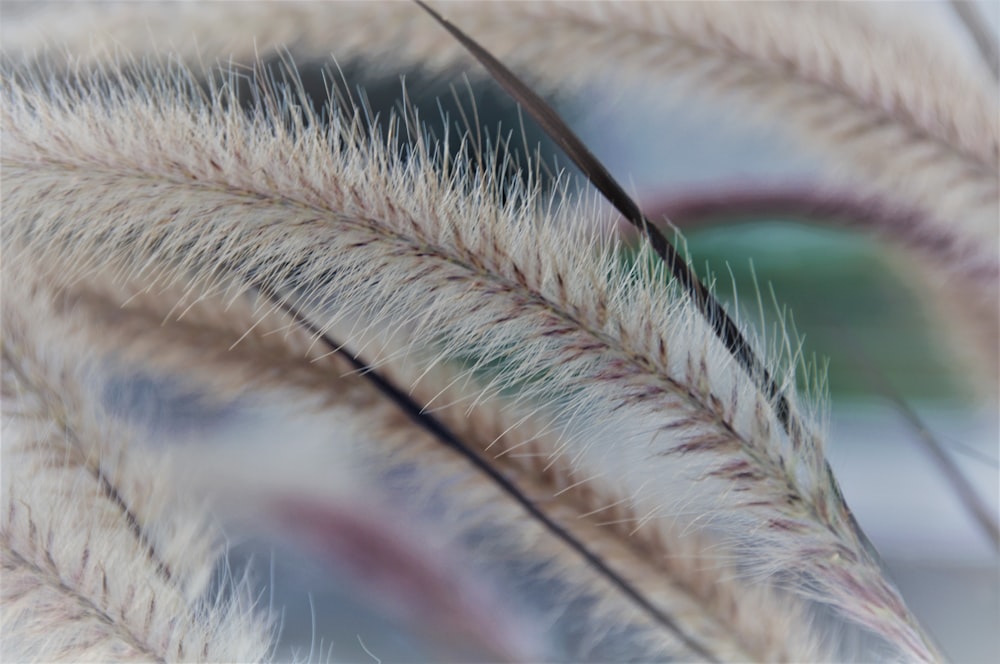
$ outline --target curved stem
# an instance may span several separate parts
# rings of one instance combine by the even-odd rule
[[[674,633],[691,652],[710,662],[719,662],[707,646],[696,641],[672,618],[655,606],[634,586],[607,565],[603,560],[572,534],[553,520],[532,501],[508,478],[467,445],[439,419],[345,346],[326,334],[283,297],[258,283],[255,288],[326,346],[346,359],[359,374],[369,380],[374,387],[396,405],[417,425],[432,435],[441,443],[467,460],[517,503],[552,534],[572,549],[657,623]]]

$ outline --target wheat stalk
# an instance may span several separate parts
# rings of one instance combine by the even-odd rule
[[[670,522],[669,507],[683,500],[687,508],[740,544],[741,563],[760,575],[789,570],[797,592],[827,602],[916,659],[935,659],[934,652],[860,541],[836,487],[827,474],[819,439],[805,428],[785,437],[768,401],[714,339],[705,321],[643,259],[634,267],[622,267],[609,243],[572,222],[590,209],[565,207],[546,220],[537,221],[530,191],[497,207],[492,186],[458,170],[439,176],[426,154],[415,154],[405,165],[359,138],[357,125],[340,120],[326,133],[287,111],[300,103],[293,97],[272,98],[247,117],[218,92],[190,100],[194,84],[185,74],[118,73],[79,88],[47,87],[7,70],[3,148],[6,245],[41,267],[57,257],[64,283],[110,267],[131,279],[198,290],[228,289],[235,294],[253,284],[305,292],[294,306],[330,324],[355,313],[374,323],[411,326],[412,352],[505,363],[494,384],[519,387],[521,403],[539,402],[573,416],[559,421],[567,435],[553,456],[567,455],[579,477],[616,476],[634,511],[648,522]],[[602,433],[615,429],[615,442],[601,445]],[[340,311],[333,319],[324,311],[331,302]]]
[[[61,324],[83,331],[92,349],[101,349],[132,366],[181,377],[187,384],[199,384],[213,399],[270,389],[301,391],[305,401],[327,412],[335,405],[342,439],[363,441],[354,445],[374,467],[387,469],[411,466],[422,469],[413,493],[433,493],[432,487],[446,485],[454,503],[452,525],[459,533],[477,526],[488,512],[490,524],[502,528],[519,554],[540,557],[550,562],[548,575],[569,581],[598,600],[594,623],[624,621],[633,629],[642,629],[646,643],[655,651],[690,658],[695,654],[651,623],[572,550],[551,541],[542,524],[526,526],[523,510],[436,438],[423,431],[337,356],[318,355],[317,343],[272,305],[251,306],[250,300],[223,301],[204,297],[193,303],[164,293],[132,292],[107,284],[101,288],[59,298],[58,315],[70,318]],[[699,536],[643,523],[601,478],[580,479],[564,459],[549,457],[561,442],[528,417],[516,416],[501,400],[481,396],[468,403],[480,391],[469,385],[471,379],[440,368],[406,378],[415,370],[384,356],[377,371],[410,394],[415,404],[514,481],[519,491],[635,587],[674,623],[686,639],[704,649],[701,655],[724,661],[796,661],[821,659],[822,648],[797,603],[739,581],[737,573],[720,562],[723,550]],[[357,433],[344,435],[344,427]]]
[[[541,85],[555,89],[590,85],[602,78],[634,82],[648,90],[650,78],[667,83],[685,82],[692,93],[741,100],[740,119],[755,113],[768,122],[781,117],[780,130],[792,130],[807,143],[817,143],[822,157],[834,161],[857,189],[873,192],[883,207],[913,211],[905,217],[920,220],[895,235],[908,241],[919,235],[961,249],[961,257],[943,267],[951,284],[943,286],[935,265],[927,286],[938,292],[946,320],[964,321],[956,348],[973,345],[983,357],[973,357],[974,364],[995,366],[996,281],[989,266],[996,264],[1000,127],[995,88],[944,48],[926,48],[935,39],[915,25],[880,25],[883,19],[858,4],[741,6],[731,3],[535,3],[459,3],[447,5],[448,16],[506,61],[521,67]],[[149,51],[150,41],[188,61],[219,54],[245,61],[288,47],[305,57],[325,57],[335,44],[338,57],[379,55],[379,64],[409,62],[437,70],[464,60],[459,45],[439,38],[429,21],[422,21],[410,3],[288,3],[245,6],[160,6],[143,2],[123,9],[78,2],[71,11],[41,7],[10,23],[5,40],[11,50],[34,53],[47,43],[99,61],[111,57],[110,43],[136,53]],[[987,281],[954,279],[948,273],[981,266],[991,271]],[[989,369],[983,382],[992,387],[995,372]],[[861,219],[878,220],[884,215],[862,215]],[[44,36],[30,29],[45,24]],[[965,17],[965,2],[955,6]],[[148,34],[134,27],[147,24]]]
[[[600,79],[650,90],[650,81],[662,82],[661,93],[642,97],[665,98],[667,84],[683,83],[686,92],[738,100],[740,120],[754,115],[816,148],[852,186],[925,211],[948,232],[995,246],[1000,158],[1000,108],[992,84],[946,48],[929,48],[935,37],[917,26],[894,21],[891,26],[859,3],[771,3],[760,5],[718,2],[591,3],[563,2],[501,3],[449,3],[444,14],[505,62],[524,70],[539,85],[553,89],[582,88]],[[112,43],[131,53],[149,52],[150,40],[189,62],[221,54],[244,62],[284,47],[305,57],[379,56],[380,65],[410,63],[435,70],[465,61],[460,46],[441,37],[410,3],[320,3],[182,7],[133,4],[125,12],[81,3],[72,10],[43,8],[26,16],[27,26],[14,22],[4,36],[10,50],[39,53],[46,42],[89,60],[108,60]],[[46,25],[44,35],[29,28]]]
[[[126,660],[259,661],[267,657],[272,637],[266,620],[253,612],[247,581],[229,583],[230,596],[214,596],[207,588],[217,557],[218,543],[195,506],[174,498],[160,459],[141,454],[131,443],[132,433],[108,421],[88,396],[93,373],[79,361],[81,350],[53,332],[57,329],[35,304],[36,295],[5,273],[3,321],[3,517],[0,534],[3,573],[1,623],[4,657],[20,661],[122,661]]]
[[[170,466],[159,459],[157,473],[161,487],[177,487],[194,498],[189,509],[168,512],[172,524],[201,524],[206,499],[213,505],[215,514],[250,522],[258,529],[268,522],[276,522],[328,556],[338,554],[369,582],[382,585],[395,614],[406,608],[434,636],[446,635],[453,645],[463,639],[498,661],[521,661],[532,651],[512,625],[516,623],[473,581],[437,560],[415,534],[408,534],[397,517],[369,504],[350,468],[361,442],[346,450],[341,439],[339,448],[321,455],[311,491],[300,469],[293,475],[282,475],[271,452],[267,474],[254,465],[251,449],[211,451],[202,443],[199,450],[171,449]],[[228,403],[238,396],[296,392],[300,408],[322,410],[329,424],[363,423],[366,415],[380,416],[377,394],[364,393],[365,381],[355,376],[345,377],[310,363],[310,339],[280,318],[241,299],[230,303],[208,299],[190,302],[93,279],[82,292],[58,292],[42,284],[36,285],[28,308],[35,319],[87,349],[89,362],[117,375],[148,371],[163,376],[179,372],[180,385],[203,387],[209,402]],[[197,539],[180,551],[208,574],[216,557],[200,550]],[[119,451],[146,474],[151,471],[141,463],[148,454],[141,444],[129,444]],[[246,661],[247,655],[216,650],[203,656],[228,661]],[[160,658],[159,654],[146,652],[114,655],[118,659]],[[282,455],[309,453],[302,445],[285,443]],[[78,657],[72,647],[60,653],[58,643],[53,651],[64,659]],[[172,533],[172,547],[185,546],[178,533]],[[94,463],[107,463],[107,454],[94,453]],[[167,566],[167,580],[184,576]],[[233,468],[232,455],[242,458],[241,468]],[[102,386],[95,382],[88,392],[101,394]],[[215,619],[208,615],[197,618],[209,626]],[[31,597],[22,602],[24,613],[30,611]],[[15,628],[11,637],[24,641]],[[70,487],[66,492],[70,496],[80,487]],[[140,574],[128,578],[141,582]]]
[[[465,463],[417,428],[346,364],[327,357],[317,364],[315,343],[273,311],[269,314],[243,300],[228,303],[205,297],[196,302],[177,301],[168,294],[133,292],[105,283],[104,287],[87,286],[87,292],[56,298],[55,310],[39,317],[60,328],[75,329],[85,336],[88,348],[112,354],[118,363],[182,377],[186,383],[201,384],[212,399],[230,399],[242,393],[271,389],[299,390],[314,407],[328,410],[333,403],[342,413],[338,426],[356,429],[355,437],[363,440],[372,464],[389,468],[413,464],[425,469],[419,491],[428,492],[436,475],[452,483],[471,474]],[[548,464],[544,458],[556,445],[522,419],[514,423],[498,404],[480,398],[471,408],[457,398],[433,413],[480,453],[488,455],[502,471],[517,477],[517,485],[605,558],[614,559],[616,568],[640,581],[645,594],[653,598],[716,658],[729,660],[792,661],[817,658],[818,646],[805,640],[810,628],[795,614],[802,609],[770,597],[766,590],[744,587],[716,559],[722,553],[693,538],[642,528],[639,518],[602,493],[597,482],[581,482],[559,464]],[[496,509],[505,502],[474,476],[464,480],[456,500],[479,521],[484,510],[492,512],[492,524],[505,523],[524,553],[550,558],[559,576],[571,579],[577,587],[590,587],[603,606],[602,614],[622,614],[621,600],[610,588],[591,579],[584,563],[525,524],[518,506]],[[450,401],[454,376],[438,373],[408,384],[416,402],[431,409],[440,400]],[[658,652],[674,652],[687,659],[693,653],[656,633],[645,637]],[[747,613],[750,607],[768,607],[766,629],[756,613]],[[632,629],[647,623],[641,614],[631,616]],[[473,507],[468,504],[469,495],[481,497]]]

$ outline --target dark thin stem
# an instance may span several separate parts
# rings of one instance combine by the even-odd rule
[[[792,414],[787,398],[725,310],[704,286],[673,246],[642,212],[638,206],[549,104],[535,93],[504,65],[476,42],[421,0],[413,0],[468,50],[488,71],[497,83],[525,108],[556,144],[560,146],[588,179],[622,215],[645,235],[655,253],[660,257],[733,356],[768,398],[783,429],[794,441],[805,433],[803,426]],[[860,527],[842,495],[827,461],[824,467],[839,504],[843,507],[852,530],[872,558],[879,561],[877,551]]]
[[[634,201],[549,104],[529,88],[506,67],[476,42],[421,0],[414,0],[473,55],[489,72],[498,83],[531,115],[588,179],[623,216],[646,236],[652,248],[692,300],[730,352],[763,390],[773,405],[778,418],[787,433],[801,433],[800,425],[792,419],[789,404],[786,397],[733,321],[721,305],[704,286],[660,230],[650,222]]]
[[[706,647],[684,632],[672,618],[655,606],[636,588],[612,569],[578,539],[550,518],[507,477],[467,445],[437,418],[352,352],[323,332],[290,304],[268,288],[257,286],[261,293],[334,352],[345,358],[359,374],[370,381],[374,387],[404,412],[412,422],[433,436],[442,444],[467,460],[517,503],[533,518],[542,524],[548,531],[578,554],[595,570],[655,621],[675,634],[690,651],[710,662],[718,661]]]

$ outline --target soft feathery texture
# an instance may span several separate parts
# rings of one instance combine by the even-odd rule
[[[496,368],[491,389],[518,388],[517,404],[543,404],[562,415],[556,424],[565,435],[552,457],[564,455],[580,477],[614,477],[631,509],[648,521],[710,524],[740,548],[740,564],[756,575],[780,574],[794,591],[830,604],[914,659],[936,659],[933,649],[865,547],[824,461],[819,430],[812,425],[784,434],[771,405],[719,344],[708,325],[644,255],[633,266],[623,265],[613,245],[577,221],[592,208],[568,205],[539,218],[534,192],[513,192],[498,206],[495,185],[462,171],[441,175],[422,151],[402,163],[362,138],[357,126],[339,117],[328,132],[285,110],[299,106],[294,98],[272,97],[247,116],[217,90],[191,99],[195,85],[184,72],[168,75],[136,71],[65,88],[8,70],[4,77],[4,246],[40,266],[51,265],[64,283],[79,280],[102,268],[148,284],[237,293],[257,283],[273,290],[297,289],[296,307],[316,317],[322,329],[356,313],[376,325],[409,326],[413,357],[442,355]]]
[[[547,562],[545,577],[565,579],[596,602],[595,624],[641,626],[650,649],[691,657],[692,653],[659,636],[640,611],[621,609],[629,602],[572,551],[553,539],[542,524],[525,525],[527,514],[464,460],[406,418],[395,405],[381,398],[363,375],[353,375],[348,364],[329,354],[330,348],[296,328],[269,303],[207,298],[190,305],[167,294],[129,293],[108,286],[103,297],[96,293],[72,298],[78,316],[75,326],[88,331],[95,347],[195,384],[217,399],[219,387],[227,387],[229,396],[264,389],[297,390],[305,397],[294,401],[327,406],[336,404],[341,455],[346,441],[359,441],[348,446],[381,474],[404,468],[417,472],[409,494],[444,497],[454,518],[444,520],[455,537],[484,521],[504,530],[507,546]],[[605,478],[579,478],[563,457],[551,456],[560,444],[559,438],[543,431],[543,425],[508,408],[503,400],[484,396],[471,376],[440,367],[419,372],[367,340],[366,349],[380,358],[377,371],[404,389],[418,405],[516,483],[519,490],[664,610],[686,635],[718,659],[728,661],[811,661],[827,658],[797,602],[738,580],[738,573],[724,564],[725,550],[695,534],[641,519]],[[302,477],[290,481],[302,492]],[[247,352],[260,361],[246,362]]]
[[[539,85],[555,90],[580,89],[601,80],[618,90],[643,88],[642,103],[668,95],[665,85],[681,82],[686,93],[733,100],[741,121],[753,116],[792,134],[837,166],[837,174],[855,186],[924,210],[948,232],[986,243],[995,256],[1000,189],[1000,106],[992,80],[946,47],[934,32],[900,15],[889,18],[856,3],[602,2],[441,3],[444,15],[508,64],[520,68]],[[189,62],[231,57],[244,62],[285,47],[304,57],[364,57],[382,68],[410,62],[433,70],[468,61],[461,48],[410,2],[390,3],[241,3],[237,6],[136,3],[124,10],[85,3],[55,9],[42,7],[5,27],[4,40],[11,51],[39,54],[45,46],[69,50],[86,61],[111,58],[108,45],[121,46],[126,53],[170,52]]]
[[[368,599],[386,604],[393,614],[415,623],[430,639],[447,637],[453,646],[463,638],[473,650],[505,662],[537,658],[538,650],[482,583],[462,571],[461,561],[429,549],[415,523],[404,522],[397,513],[378,507],[377,494],[357,473],[362,447],[379,448],[380,442],[342,433],[345,422],[381,421],[386,414],[376,406],[383,399],[345,364],[266,298],[202,296],[194,300],[175,293],[117,283],[96,274],[74,288],[60,291],[38,285],[36,315],[61,329],[72,329],[95,361],[114,374],[156,376],[196,392],[202,404],[217,407],[245,397],[258,410],[266,403],[286,404],[285,424],[263,442],[241,436],[237,444],[226,444],[198,435],[184,443],[172,442],[170,483],[193,496],[228,525],[238,524],[241,531],[288,531],[362,583]],[[316,430],[335,432],[317,438]]]
[[[439,7],[456,24],[539,85],[555,91],[580,90],[601,80],[618,92],[642,89],[641,102],[677,96],[668,86],[677,84],[697,96],[737,101],[740,122],[753,116],[818,148],[818,154],[838,167],[839,179],[889,210],[907,210],[900,232],[889,237],[906,245],[936,243],[930,262],[917,255],[915,280],[933,294],[935,318],[944,322],[941,334],[967,365],[972,385],[991,400],[997,389],[997,248],[1000,211],[1000,108],[994,84],[923,26],[855,4],[814,3],[743,6],[725,2],[591,3],[572,2],[462,3]],[[70,8],[33,7],[7,21],[5,42],[11,51],[36,54],[67,48],[85,63],[119,57],[111,45],[133,54],[159,50],[189,62],[231,57],[243,62],[287,48],[304,58],[359,56],[374,67],[391,71],[405,62],[434,70],[468,62],[463,50],[410,3],[241,3],[237,5],[171,5],[139,2],[126,8],[79,2]],[[882,215],[861,215],[861,227],[880,235]],[[947,260],[939,262],[941,248],[949,248]]]
[[[43,309],[35,306],[36,293],[15,286],[16,277],[4,272],[3,338],[3,478],[0,547],[3,569],[0,618],[3,658],[13,661],[261,661],[269,655],[272,637],[268,620],[255,611],[248,584],[228,579],[215,591],[209,585],[218,555],[218,541],[195,506],[172,494],[166,460],[134,449],[131,432],[108,421],[90,397],[94,377],[80,359],[87,355],[58,333]]]
[[[469,376],[438,368],[418,373],[413,367],[383,367],[403,385],[407,385],[417,401],[508,475],[521,478],[518,484],[525,494],[667,612],[688,635],[722,661],[820,661],[828,656],[795,600],[743,579],[727,559],[732,553],[693,530],[686,532],[635,512],[620,486],[608,476],[581,476],[559,451],[567,442],[547,429],[552,425],[544,418],[525,416],[503,399],[485,397]],[[390,461],[410,463],[434,451],[399,444]],[[445,484],[460,473],[446,465],[419,465],[422,476],[439,476],[437,484]],[[510,528],[528,543],[535,535]],[[517,522],[513,514],[507,518],[513,527]]]
[[[469,467],[466,462],[410,422],[373,390],[364,376],[351,375],[348,365],[332,356],[303,365],[304,359],[330,350],[293,327],[267,304],[209,298],[188,304],[168,294],[136,293],[109,285],[96,291],[58,299],[74,304],[58,308],[73,312],[72,327],[85,330],[92,348],[101,348],[136,367],[176,376],[218,398],[220,386],[228,397],[264,389],[294,390],[321,409],[337,404],[340,456],[348,456],[346,441],[382,474],[392,468],[415,468],[420,479],[411,486],[417,494],[445,494],[457,519],[445,520],[458,533],[476,527],[487,511],[495,528],[503,524],[509,543],[516,542],[519,553],[548,561],[546,576],[566,579],[598,603],[597,623],[619,624],[634,611],[622,611],[622,598],[564,546],[552,542],[542,526],[524,527],[525,514]],[[516,482],[528,496],[627,577],[716,658],[729,661],[797,661],[823,659],[820,647],[795,602],[739,581],[736,572],[723,565],[724,551],[693,533],[686,535],[645,523],[598,478],[583,482],[559,458],[548,460],[559,441],[530,420],[502,407],[504,402],[482,397],[465,376],[438,368],[417,378],[404,379],[407,368],[384,357],[378,370],[406,388],[415,401]],[[645,640],[660,653],[666,652],[663,642],[646,624],[648,619],[633,615],[624,624],[645,626]],[[288,482],[302,492],[302,477]]]

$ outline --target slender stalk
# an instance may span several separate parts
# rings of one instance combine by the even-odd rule
[[[666,264],[668,269],[712,327],[715,333],[752,378],[759,383],[774,407],[779,420],[786,431],[802,426],[792,419],[787,399],[734,322],[719,302],[704,286],[693,271],[659,229],[651,223],[633,200],[548,103],[528,87],[505,66],[475,41],[421,0],[413,0],[473,54],[494,78],[541,126],[553,141],[557,143],[589,180],[625,218],[645,235],[655,253]]]
[[[403,411],[412,422],[429,433],[443,445],[463,457],[517,503],[534,519],[583,559],[595,570],[659,624],[673,633],[693,653],[710,662],[718,662],[707,645],[698,642],[670,617],[650,602],[645,595],[612,569],[597,555],[568,531],[554,521],[493,465],[469,447],[431,413],[370,366],[343,344],[326,334],[288,302],[262,285],[257,285],[258,289],[311,334],[321,341],[330,351],[341,355],[382,394]]]

